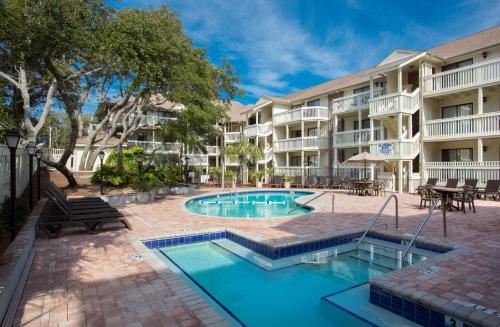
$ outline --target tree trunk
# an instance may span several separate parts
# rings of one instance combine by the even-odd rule
[[[123,166],[122,159],[123,161],[122,145],[123,144],[119,143],[117,149],[117,170],[119,175],[123,175]]]

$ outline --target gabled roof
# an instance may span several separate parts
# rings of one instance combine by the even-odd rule
[[[420,52],[421,51],[417,51],[406,49],[395,49],[392,53],[379,63],[377,66],[381,66],[397,61],[404,60],[402,59],[408,58]]]

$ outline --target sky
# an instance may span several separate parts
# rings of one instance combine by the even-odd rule
[[[215,64],[220,64],[223,59],[228,60],[235,68],[245,94],[237,100],[245,104],[254,103],[262,95],[284,95],[376,65],[397,48],[424,50],[457,38],[500,24],[500,0],[418,1],[302,0],[107,0],[108,4],[118,9],[134,7],[146,9],[153,9],[164,3],[168,5],[178,14],[187,34],[194,42],[195,46],[205,48],[209,59]]]

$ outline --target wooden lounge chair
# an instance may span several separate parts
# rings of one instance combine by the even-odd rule
[[[332,181],[332,186],[331,184],[332,188],[338,187],[336,188],[340,189],[342,186],[342,178],[339,176],[333,176]]]
[[[272,187],[277,187],[279,188],[283,186],[283,176],[273,176],[273,179],[271,184],[269,185]]]
[[[297,174],[294,178],[294,179],[291,184],[291,187],[295,187],[300,188],[298,187],[303,187],[302,180],[302,176],[298,175]]]
[[[99,197],[88,197],[68,198],[66,194],[51,181],[48,185],[48,190],[50,190],[53,194],[58,196],[61,199],[63,199],[69,203],[86,203],[93,202],[91,203],[100,202],[105,202]]]
[[[483,195],[485,200],[489,194],[493,198],[491,199],[496,200],[498,196],[499,198],[500,180],[488,180],[484,189],[479,189],[477,192],[477,198],[481,198]]]
[[[315,176],[306,176],[304,184],[304,187],[312,188],[313,187],[316,185],[315,182],[315,178],[316,180]]]
[[[328,183],[327,182],[328,180],[326,176],[319,176],[317,182],[316,187],[319,188],[326,188]]]
[[[40,229],[46,233],[50,238],[57,237],[61,234],[62,230],[67,227],[84,227],[85,229],[94,231],[109,223],[120,223],[129,229],[132,229],[126,218],[116,209],[106,203],[98,205],[94,204],[87,204],[85,208],[69,206],[56,195],[47,189],[45,193],[50,201],[51,205],[46,206],[39,223]]]
[[[448,179],[445,186],[447,188],[456,188],[458,185],[458,181],[460,180],[456,179]]]
[[[464,190],[463,192],[453,197],[453,201],[457,201],[457,207],[458,205],[459,209],[461,204],[461,209],[465,215],[465,203],[468,203],[469,209],[470,210],[471,210],[471,206],[474,213],[476,213],[476,211],[474,203],[475,194],[477,190],[473,187],[469,185],[465,185],[463,188]]]

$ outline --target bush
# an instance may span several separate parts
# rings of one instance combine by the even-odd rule
[[[263,176],[264,172],[262,171],[253,171],[250,175],[250,179],[252,183],[255,183],[256,181],[260,181]]]
[[[167,185],[172,186],[182,181],[181,172],[181,170],[179,166],[168,166],[165,171],[165,177],[162,181]]]
[[[294,180],[294,176],[284,176],[283,179],[284,182],[292,182]]]
[[[126,186],[134,182],[134,180],[139,176],[139,162],[142,162],[145,155],[143,149],[139,147],[135,147],[130,150],[122,150],[122,163],[123,171],[120,173],[117,166],[118,160],[118,153],[115,151],[110,155],[102,167],[99,167],[94,173],[91,178],[91,183],[101,183],[100,173],[102,168],[103,176],[103,182],[107,185],[112,185],[116,187],[121,187]]]

